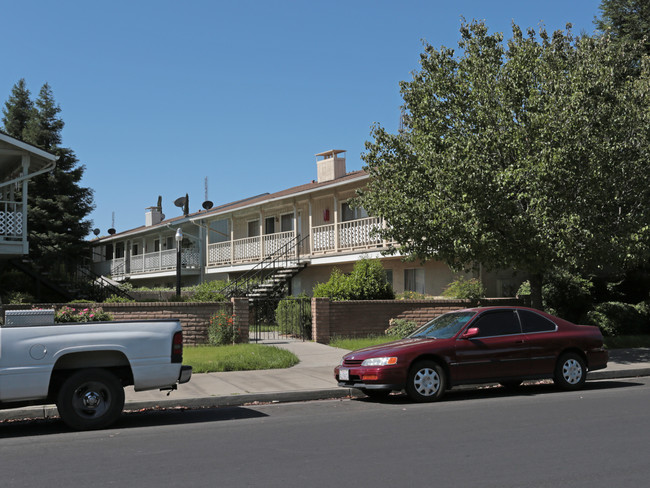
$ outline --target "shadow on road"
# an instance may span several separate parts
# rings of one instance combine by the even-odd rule
[[[441,401],[446,402],[496,398],[530,396],[569,393],[558,389],[552,382],[548,381],[542,382],[530,383],[525,383],[518,387],[514,388],[508,388],[498,385],[466,386],[455,387],[447,392]],[[580,391],[593,391],[637,386],[641,386],[644,384],[632,381],[612,380],[602,380],[600,381],[588,382]],[[385,399],[378,400],[365,397],[356,398],[356,401],[393,404],[411,404],[413,403],[404,392],[400,393],[394,393]]]
[[[125,412],[115,424],[104,430],[111,431],[144,427],[149,427],[210,422],[239,420],[266,417],[264,413],[246,407],[222,407],[218,408],[194,409],[172,409],[146,410],[134,412]],[[26,420],[8,421],[0,422],[0,439],[9,438],[62,434],[74,432],[67,428],[59,418],[52,419]]]

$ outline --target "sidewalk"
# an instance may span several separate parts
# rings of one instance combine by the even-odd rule
[[[200,408],[224,406],[238,406],[253,403],[291,402],[357,396],[364,396],[358,390],[338,387],[333,375],[333,369],[347,351],[316,343],[280,339],[263,341],[263,343],[287,349],[300,357],[300,364],[286,369],[194,374],[189,383],[179,385],[178,390],[169,393],[157,391],[134,392],[132,387],[127,387],[125,410],[137,410],[151,408]],[[586,379],[595,380],[650,376],[650,348],[611,350],[607,369],[591,372]],[[49,418],[57,415],[56,406],[38,406],[0,411],[0,420]]]

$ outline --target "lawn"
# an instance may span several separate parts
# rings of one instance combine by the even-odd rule
[[[298,363],[299,359],[291,352],[276,347],[256,344],[237,344],[224,346],[186,346],[183,350],[183,364],[192,366],[194,373],[278,369],[291,367]]]

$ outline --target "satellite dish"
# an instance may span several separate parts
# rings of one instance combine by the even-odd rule
[[[108,228],[108,234],[113,235],[117,232],[116,231],[114,228],[110,228],[109,230]]]
[[[161,214],[161,221],[164,221],[165,219],[165,214]]]
[[[179,197],[174,201],[174,205],[181,208],[185,205],[186,201],[186,197]]]
[[[97,236],[99,235],[101,231],[100,230],[99,228],[95,228],[93,231],[94,235]]]
[[[203,202],[202,207],[206,210],[208,210],[212,208],[213,206],[213,202],[211,201],[207,200]]]

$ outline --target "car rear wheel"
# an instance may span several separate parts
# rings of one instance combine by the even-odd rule
[[[412,367],[409,373],[406,391],[409,397],[416,402],[431,402],[439,400],[444,394],[446,386],[446,380],[444,370],[439,364],[434,361],[427,360],[415,363]]]
[[[584,384],[586,380],[586,366],[582,357],[575,353],[568,353],[561,356],[557,363],[554,378],[554,383],[560,388],[566,390],[573,390],[581,388]]]
[[[88,430],[104,428],[116,421],[121,414],[125,400],[124,389],[119,379],[109,371],[102,369],[88,369],[78,371],[67,378],[61,387],[57,396],[57,408],[62,419],[70,428],[77,430]]]

